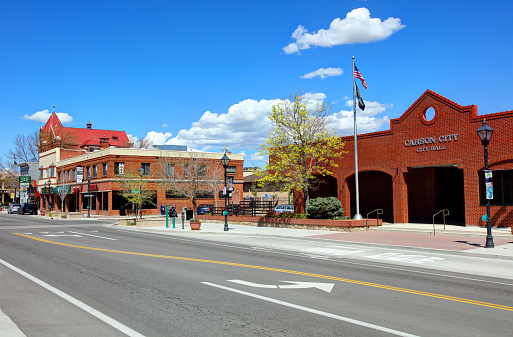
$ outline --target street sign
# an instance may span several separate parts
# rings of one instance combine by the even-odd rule
[[[19,183],[22,184],[30,184],[31,180],[31,177],[29,176],[19,176]]]
[[[87,198],[92,198],[95,196],[92,194],[84,194],[84,197]]]
[[[138,194],[140,193],[140,190],[131,190],[131,193]]]

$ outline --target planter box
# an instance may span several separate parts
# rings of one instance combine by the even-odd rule
[[[263,217],[237,216],[228,216],[228,221],[232,223],[239,223],[248,225],[252,225],[264,227],[279,227],[288,228],[309,229],[313,229],[337,231],[352,231],[367,230],[368,228],[380,226],[382,225],[382,220],[373,219],[365,220],[339,220],[317,219],[297,219],[285,218]],[[197,217],[202,220],[224,221],[224,216],[218,215],[198,215]]]

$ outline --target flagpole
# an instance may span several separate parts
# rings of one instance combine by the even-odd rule
[[[360,213],[359,202],[359,188],[358,169],[358,165],[357,142],[357,127],[356,104],[356,99],[355,68],[354,55],[352,58],[352,64],[353,72],[352,70],[353,78],[353,105],[354,127],[354,146],[355,168],[355,186],[356,194],[355,192],[356,200],[356,212],[353,218],[355,220],[362,220],[363,218]]]

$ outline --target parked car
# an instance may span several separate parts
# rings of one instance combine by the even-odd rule
[[[206,214],[211,212],[213,205],[207,204],[200,204],[197,208],[197,214],[200,215]]]
[[[16,204],[12,203],[14,204],[10,204],[8,210],[8,214],[18,213],[18,210],[21,206],[21,204]]]
[[[25,203],[24,205],[18,208],[18,214],[24,215],[25,214],[33,214],[37,215],[38,213],[38,209],[36,204],[29,203]]]
[[[294,206],[292,205],[282,204],[284,205],[278,205],[274,208],[274,212],[277,213],[283,213],[285,212],[294,213]]]

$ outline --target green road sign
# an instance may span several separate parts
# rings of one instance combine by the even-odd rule
[[[19,176],[19,183],[21,184],[23,183],[30,184],[31,180],[31,177],[29,176]]]

